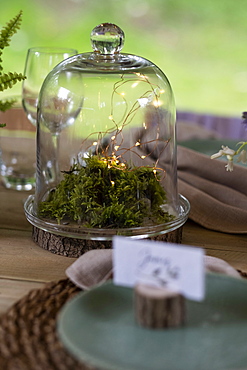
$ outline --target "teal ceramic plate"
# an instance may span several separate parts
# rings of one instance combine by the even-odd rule
[[[206,298],[202,303],[187,301],[187,322],[186,326],[174,329],[153,330],[140,327],[135,322],[133,306],[133,290],[129,288],[119,287],[108,282],[85,293],[80,293],[63,308],[58,318],[58,334],[65,347],[78,359],[99,369],[116,370],[178,370],[182,370],[247,369],[247,283],[244,279],[240,280],[222,275],[209,274],[206,278]]]

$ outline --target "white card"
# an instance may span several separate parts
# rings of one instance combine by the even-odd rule
[[[179,292],[189,299],[199,301],[203,300],[205,293],[204,250],[200,248],[192,247],[179,244],[166,243],[144,240],[137,240],[125,237],[115,236],[113,239],[113,259],[114,275],[113,282],[117,285],[132,287],[137,283],[147,284],[159,287],[165,287],[170,288]]]

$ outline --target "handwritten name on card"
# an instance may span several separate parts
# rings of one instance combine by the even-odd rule
[[[137,283],[141,283],[156,286],[161,288],[166,287],[178,291],[187,298],[199,301],[203,300],[205,292],[204,252],[203,249],[176,244],[142,240],[136,240],[119,236],[113,238],[113,255],[114,277],[114,283],[117,285],[132,287]]]

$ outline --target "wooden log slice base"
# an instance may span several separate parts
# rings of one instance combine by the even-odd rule
[[[134,303],[135,317],[138,324],[145,327],[156,329],[177,327],[183,325],[185,320],[185,302],[184,297],[180,294],[176,292],[166,288],[160,288],[146,285],[142,284],[136,284],[134,291]]]
[[[93,249],[112,249],[112,241],[106,241],[92,240],[71,238],[63,236],[56,235],[43,230],[33,226],[32,233],[32,239],[41,247],[55,254],[75,258],[79,257],[85,253]],[[182,239],[182,231],[183,225],[181,227],[175,230],[165,234],[152,237],[148,238],[148,239],[166,242],[175,243],[181,243]]]

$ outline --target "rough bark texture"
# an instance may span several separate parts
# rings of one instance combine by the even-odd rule
[[[112,247],[112,241],[100,241],[80,239],[70,238],[53,234],[40,229],[39,228],[33,227],[32,237],[35,242],[41,247],[53,253],[64,256],[76,258],[80,256],[90,250],[95,249],[108,249]]]
[[[33,227],[32,237],[35,243],[36,243],[41,247],[55,254],[75,258],[77,258],[88,251],[94,249],[108,249],[112,248],[112,241],[106,241],[90,240],[71,238],[66,237],[53,234],[45,231],[36,227]],[[149,239],[168,242],[175,243],[181,243],[182,237],[182,226],[180,228],[169,233],[149,238]]]
[[[185,304],[184,297],[176,292],[168,289],[162,289],[145,285],[137,284],[134,290],[134,307],[136,320],[139,325],[146,327],[155,329],[176,327],[184,324],[185,318]]]

